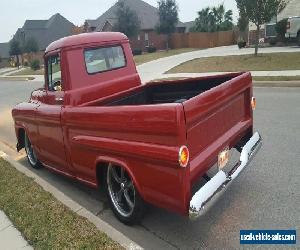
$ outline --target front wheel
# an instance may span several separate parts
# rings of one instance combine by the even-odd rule
[[[106,189],[109,202],[113,212],[120,221],[126,224],[134,224],[138,222],[142,217],[144,212],[145,206],[144,202],[136,189],[132,180],[127,172],[124,168],[110,164],[109,165],[106,172]]]
[[[42,165],[41,164],[37,157],[30,140],[29,139],[26,133],[25,132],[25,136],[24,140],[25,144],[25,149],[28,161],[31,166],[31,167],[36,168],[36,169],[41,168]]]

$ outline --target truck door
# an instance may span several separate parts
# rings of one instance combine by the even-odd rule
[[[40,160],[49,167],[60,172],[69,173],[70,171],[67,160],[64,143],[63,132],[61,124],[61,112],[64,102],[64,86],[61,71],[60,54],[54,54],[47,57],[45,65],[46,79],[46,95],[43,102],[41,102],[37,110],[38,137],[40,149]]]

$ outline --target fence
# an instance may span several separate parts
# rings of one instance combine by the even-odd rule
[[[236,43],[236,37],[234,31],[222,31],[218,32],[200,32],[180,33],[176,33],[172,34],[170,44],[172,49],[183,48],[209,48],[221,46],[231,45]]]

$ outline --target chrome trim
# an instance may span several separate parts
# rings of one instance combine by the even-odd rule
[[[240,159],[238,163],[227,173],[222,170],[220,171],[195,193],[190,202],[189,213],[190,219],[194,219],[204,214],[208,209],[216,200],[219,196],[231,182],[233,180],[241,173],[250,162],[253,158],[260,148],[262,144],[262,138],[258,132],[256,132],[243,147],[240,155]]]

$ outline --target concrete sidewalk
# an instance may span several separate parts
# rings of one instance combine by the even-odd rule
[[[141,77],[142,82],[145,83],[152,80],[164,77],[164,73],[176,66],[182,63],[195,59],[199,58],[203,58],[217,56],[242,55],[253,54],[255,49],[251,48],[240,49],[235,45],[231,46],[216,47],[214,48],[206,49],[184,53],[168,57],[161,58],[138,66],[137,68],[139,73]],[[272,47],[268,48],[260,48],[258,53],[277,53],[286,52],[284,53],[300,52],[300,47]]]
[[[26,241],[22,236],[20,232],[16,229],[8,218],[4,213],[4,212],[0,210],[0,247],[1,249],[10,250],[15,250],[20,249],[25,250],[33,249]]]
[[[20,72],[26,69],[25,67],[20,66],[19,70],[18,68],[4,68],[2,71],[2,76],[9,76],[14,73]]]
[[[300,70],[286,70],[284,71],[250,71],[252,76],[300,76]],[[204,73],[180,73],[164,74],[161,76],[162,78],[179,77],[196,77],[205,76],[216,75],[230,73],[232,72],[206,72]]]

